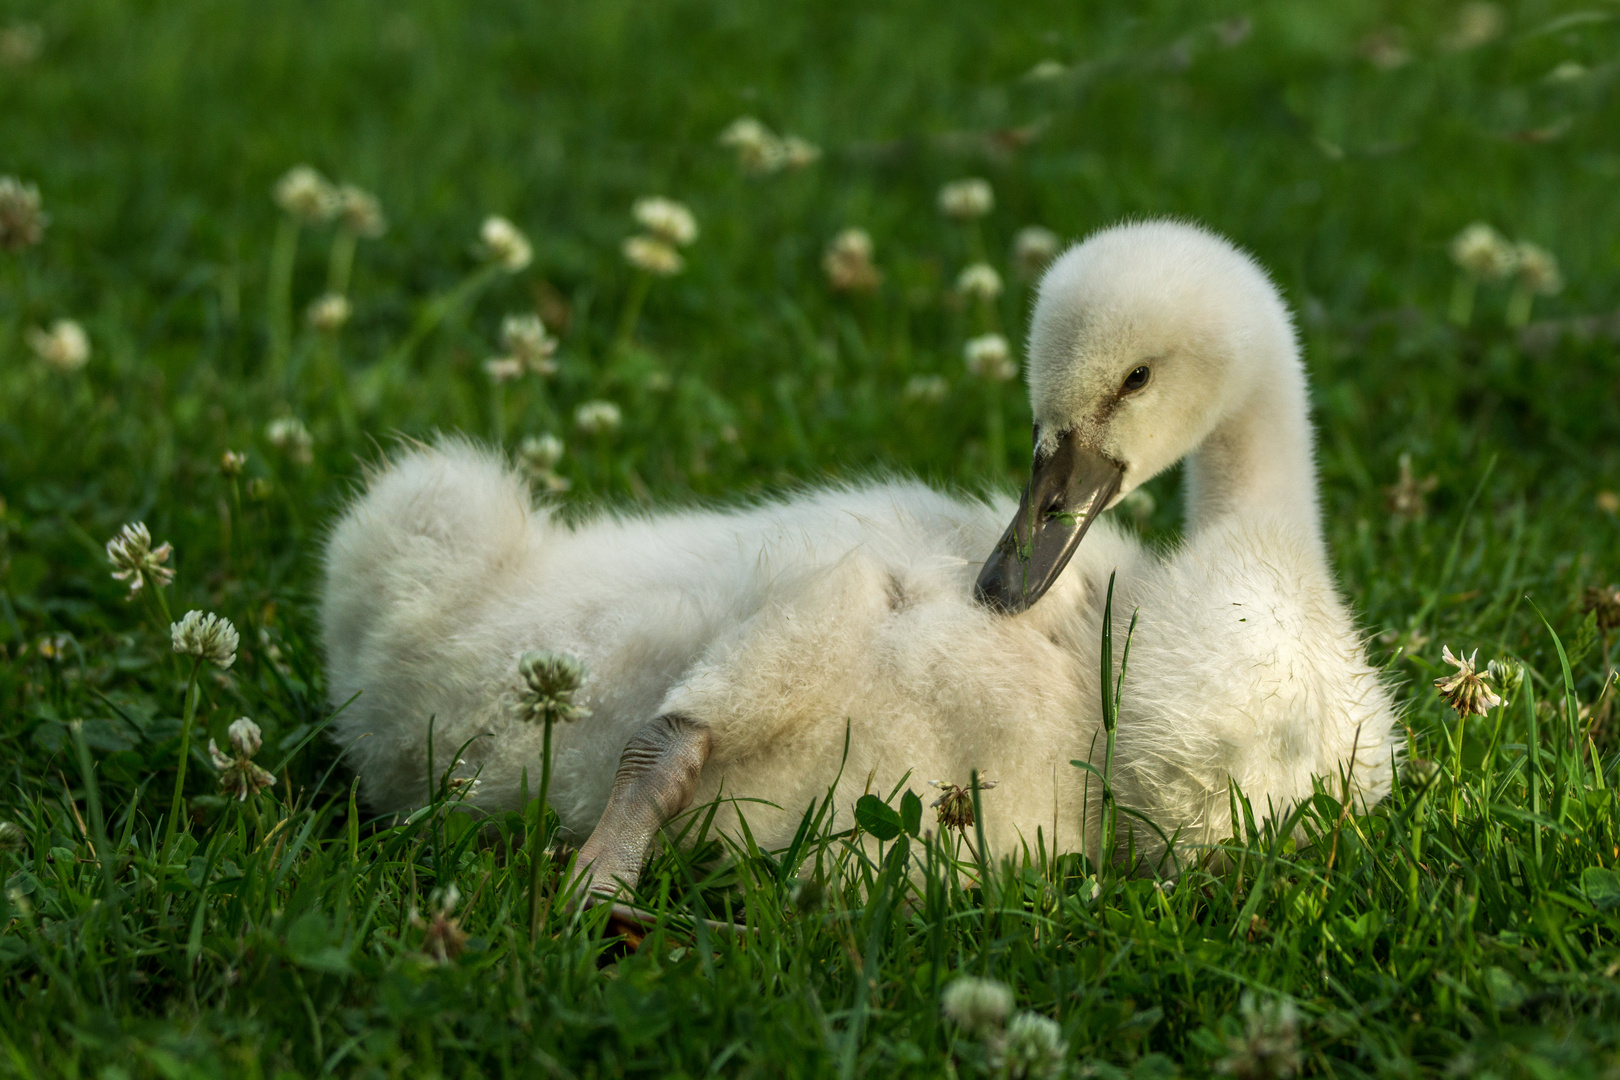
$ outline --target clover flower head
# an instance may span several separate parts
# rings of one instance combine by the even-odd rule
[[[1057,234],[1039,225],[1031,225],[1020,230],[1014,239],[1012,261],[1020,276],[1026,280],[1033,280],[1039,276],[1057,255],[1062,243]]]
[[[42,209],[40,194],[36,185],[23,182],[15,176],[0,176],[0,249],[15,253],[40,243],[50,218]]]
[[[622,422],[622,414],[618,406],[613,402],[604,400],[591,400],[581,404],[576,408],[574,416],[577,428],[587,435],[608,434],[618,430]]]
[[[91,348],[87,334],[79,323],[70,319],[57,319],[48,330],[36,327],[30,328],[27,334],[28,344],[39,359],[55,370],[69,375],[83,368],[90,358]]]
[[[930,785],[940,790],[941,796],[931,805],[937,812],[937,819],[941,827],[963,831],[975,825],[972,790],[941,780],[933,780]],[[980,779],[976,785],[981,792],[997,787],[997,781]]]
[[[306,310],[306,321],[311,328],[323,333],[334,333],[342,328],[350,319],[352,312],[351,302],[344,295],[334,292],[326,292],[312,301]]]
[[[1596,625],[1599,630],[1606,633],[1620,626],[1620,586],[1611,584],[1605,587],[1589,586],[1584,590],[1580,611],[1584,614],[1595,614]]]
[[[502,347],[508,355],[518,360],[536,374],[549,375],[556,373],[556,363],[551,359],[558,346],[557,339],[549,335],[539,315],[532,314],[510,314],[504,317],[500,333]]]
[[[247,457],[246,452],[238,452],[227,449],[222,455],[219,466],[222,475],[229,478],[239,477],[245,468]]]
[[[1518,265],[1516,248],[1491,226],[1483,222],[1473,222],[1455,236],[1449,246],[1450,257],[1465,273],[1484,280],[1500,280],[1510,275]]]
[[[1054,58],[1046,58],[1033,65],[1022,78],[1030,82],[1051,82],[1062,78],[1068,71],[1067,66]]]
[[[1456,656],[1451,653],[1448,646],[1443,646],[1443,660],[1459,669],[1454,674],[1434,680],[1434,684],[1443,699],[1463,718],[1471,714],[1486,715],[1490,709],[1501,704],[1501,699],[1487,684],[1487,677],[1478,673],[1475,666],[1477,651],[1466,657]]]
[[[571,654],[549,651],[531,651],[523,654],[519,662],[519,674],[523,683],[520,695],[520,713],[526,720],[566,722],[587,716],[591,711],[574,701],[585,680],[586,671],[582,662]]]
[[[171,638],[173,650],[177,653],[196,656],[209,661],[221,669],[228,669],[234,662],[239,644],[238,633],[230,621],[214,614],[192,609],[178,621],[171,624]]]
[[[1008,342],[1001,334],[991,333],[969,339],[964,346],[964,360],[969,373],[996,381],[1008,381],[1016,376],[1018,369],[1017,362],[1013,360]]]
[[[444,965],[457,958],[463,950],[468,937],[454,913],[460,899],[459,891],[453,882],[429,900],[435,906],[432,918],[426,921],[414,909],[409,917],[413,927],[424,931],[422,950],[435,964]]]
[[[955,286],[959,292],[985,303],[995,300],[1001,294],[1003,287],[1001,277],[993,267],[986,263],[980,262],[965,267],[958,276]]]
[[[625,238],[620,250],[627,263],[639,270],[657,276],[672,276],[679,273],[684,267],[684,260],[674,246],[654,236],[636,235]]]
[[[262,746],[262,730],[250,717],[241,717],[229,725],[227,732],[228,738],[233,748],[240,754],[250,757],[254,757]]]
[[[1524,675],[1524,665],[1508,659],[1494,659],[1488,662],[1486,678],[1498,687],[1504,700],[1513,698],[1522,686]]]
[[[528,266],[532,259],[532,247],[527,237],[509,220],[497,215],[491,215],[483,221],[480,231],[482,252],[487,261],[510,273],[518,272]]]
[[[695,218],[690,209],[680,202],[659,196],[650,196],[638,199],[632,206],[632,215],[635,221],[655,238],[673,246],[686,246],[693,242],[699,233]]]
[[[949,384],[945,378],[936,374],[930,375],[914,375],[908,379],[902,391],[902,396],[905,401],[933,404],[943,401],[949,392]]]
[[[1299,1042],[1299,1015],[1291,1002],[1278,999],[1259,1004],[1251,993],[1245,992],[1240,1001],[1243,1034],[1227,1040],[1228,1053],[1215,1064],[1215,1071],[1220,1074],[1235,1076],[1243,1080],[1284,1080],[1297,1074],[1302,1064]]]
[[[289,170],[278,179],[272,189],[272,200],[286,213],[303,225],[316,225],[331,219],[339,212],[340,202],[337,189],[314,168],[307,165],[298,165]]]
[[[529,436],[522,441],[518,449],[521,466],[530,474],[537,475],[551,472],[560,461],[566,449],[561,439],[549,433],[537,436]]]
[[[486,373],[493,383],[502,384],[513,381],[521,377],[525,369],[522,361],[514,357],[494,357],[484,361],[483,366]]]
[[[992,1067],[1013,1080],[1055,1080],[1063,1074],[1068,1052],[1068,1043],[1063,1039],[1061,1026],[1054,1020],[1031,1011],[1022,1011],[1012,1016],[1000,1037],[993,1042],[990,1055]]]
[[[877,287],[882,275],[872,263],[873,245],[870,235],[864,230],[857,228],[846,228],[837,234],[828,245],[823,257],[822,266],[832,288],[841,291],[869,291]]]
[[[1449,51],[1467,51],[1485,44],[1500,36],[1505,27],[1505,17],[1500,7],[1493,3],[1483,2],[1465,3],[1459,8],[1453,25],[1441,39],[1441,46]]]
[[[799,136],[789,134],[780,141],[780,149],[783,167],[790,169],[800,169],[808,167],[818,161],[822,155],[821,147]]]
[[[1528,242],[1521,242],[1514,246],[1518,280],[1522,287],[1534,294],[1553,295],[1562,290],[1563,280],[1556,257],[1550,251]]]
[[[1393,518],[1410,521],[1423,519],[1427,513],[1426,497],[1438,486],[1438,478],[1432,474],[1420,480],[1413,476],[1410,453],[1403,452],[1398,459],[1399,474],[1396,483],[1385,488],[1386,505]]]
[[[266,439],[274,447],[284,452],[297,463],[307,465],[313,461],[313,437],[301,421],[297,417],[285,416],[271,421],[266,427]]]
[[[218,771],[221,788],[227,795],[233,795],[240,801],[274,784],[274,775],[251,760],[262,746],[262,733],[257,724],[248,717],[241,717],[228,727],[228,739],[235,754],[231,755],[224,753],[213,739],[209,739],[208,752],[211,762]]]
[[[27,833],[18,825],[9,821],[0,821],[0,852],[16,854],[22,851],[26,848],[28,840]]]
[[[338,220],[342,228],[355,236],[365,238],[378,238],[386,232],[388,223],[378,198],[373,194],[354,185],[344,183],[336,191]]]
[[[739,166],[746,172],[757,174],[767,174],[782,168],[787,162],[787,151],[783,142],[764,124],[752,116],[742,116],[731,122],[721,133],[718,139],[720,144],[736,151]]]
[[[153,549],[149,532],[143,521],[125,524],[120,532],[106,542],[105,549],[109,560],[115,568],[110,575],[116,580],[129,582],[129,595],[131,599],[141,591],[148,579],[160,588],[173,580],[174,570],[164,565],[173,551],[168,541]]]
[[[981,217],[989,213],[994,208],[994,194],[990,181],[980,178],[965,178],[945,184],[939,191],[937,201],[940,212],[951,218],[966,220]]]
[[[961,975],[946,986],[941,995],[941,1007],[945,1016],[958,1026],[976,1034],[984,1034],[1001,1029],[1012,1009],[1014,995],[1008,986],[996,980]]]

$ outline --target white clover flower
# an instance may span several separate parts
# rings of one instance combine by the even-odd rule
[[[429,898],[436,908],[432,920],[424,920],[413,908],[409,920],[414,927],[425,931],[421,951],[436,964],[444,965],[459,957],[468,939],[468,934],[461,928],[459,919],[453,914],[460,898],[459,891],[453,881],[439,895]]]
[[[954,1023],[970,1032],[980,1035],[1001,1029],[1013,1007],[1012,990],[1000,981],[969,976],[960,976],[945,987],[941,995],[941,1005],[944,1015]]]
[[[1298,1038],[1299,1019],[1297,1009],[1287,1000],[1274,1000],[1258,1005],[1253,995],[1246,991],[1240,1001],[1240,1013],[1244,1022],[1243,1035],[1227,1040],[1228,1053],[1215,1064],[1215,1073],[1240,1077],[1284,1079],[1296,1075],[1302,1064]]]
[[[240,453],[227,449],[222,455],[219,468],[222,474],[227,477],[237,477],[243,472],[247,458],[246,453]]]
[[[902,394],[904,400],[932,404],[943,401],[949,391],[949,384],[945,378],[936,374],[931,375],[914,375],[908,380],[903,389]]]
[[[311,328],[323,333],[334,333],[342,328],[351,317],[352,311],[350,301],[340,293],[326,292],[312,301],[306,310],[306,321]]]
[[[0,176],[0,249],[15,253],[40,243],[50,218],[42,209],[38,188],[33,184],[27,184],[12,176]]]
[[[743,116],[735,120],[721,132],[718,141],[736,152],[739,165],[747,172],[758,174],[774,172],[786,164],[787,151],[782,141],[761,122],[752,116]]]
[[[945,216],[963,220],[981,217],[989,213],[994,207],[993,189],[989,181],[981,178],[967,178],[948,183],[941,188],[938,194],[938,207]]]
[[[344,183],[336,191],[339,223],[344,230],[358,237],[377,238],[386,232],[388,223],[378,198],[373,194],[354,185]]]
[[[808,167],[818,161],[822,155],[821,147],[797,135],[786,135],[780,143],[783,167],[790,169],[799,169]]]
[[[612,433],[620,427],[622,420],[621,410],[614,402],[602,400],[591,400],[581,404],[576,408],[574,416],[576,425],[581,432],[591,435]]]
[[[483,367],[486,374],[494,384],[502,384],[516,380],[523,375],[525,369],[522,361],[514,357],[494,357],[483,361]]]
[[[992,1067],[1014,1080],[1055,1080],[1063,1074],[1068,1052],[1068,1043],[1063,1039],[1061,1026],[1052,1019],[1030,1011],[1022,1011],[1013,1016],[1007,1023],[1004,1034],[991,1048]]]
[[[27,833],[15,823],[8,821],[0,821],[0,852],[15,854],[21,852],[26,848],[28,840]]]
[[[313,461],[313,437],[304,425],[298,418],[288,416],[272,420],[266,427],[266,439],[271,445],[287,454],[291,459],[300,464],[307,465]]]
[[[500,335],[502,347],[510,355],[536,374],[548,376],[556,372],[556,363],[551,359],[558,346],[557,340],[549,335],[539,315],[535,314],[520,315],[510,314],[503,319]]]
[[[532,475],[543,475],[551,472],[561,460],[565,451],[565,446],[561,439],[549,433],[536,436],[529,436],[522,441],[518,449],[521,466]]]
[[[27,333],[28,344],[38,358],[57,371],[67,374],[76,372],[84,367],[91,355],[91,347],[87,334],[78,322],[68,319],[57,319],[48,331],[37,327],[31,328]]]
[[[1500,36],[1506,26],[1503,12],[1495,3],[1475,2],[1462,5],[1451,28],[1441,39],[1441,46],[1450,51],[1465,51],[1481,46]]]
[[[201,657],[224,669],[231,667],[234,662],[239,644],[239,635],[229,620],[211,613],[194,610],[188,612],[178,621],[171,624],[171,638],[173,650],[178,653]]]
[[[1450,243],[1449,250],[1453,261],[1468,274],[1486,280],[1497,280],[1507,277],[1516,267],[1517,257],[1514,247],[1486,222],[1475,222],[1463,229]]]
[[[315,225],[329,220],[338,213],[340,204],[337,190],[317,170],[307,165],[297,165],[279,178],[272,190],[273,201],[286,213],[304,225]]]
[[[480,230],[482,248],[485,259],[506,271],[515,273],[527,267],[532,259],[532,248],[528,239],[514,224],[504,217],[491,215],[485,219]]]
[[[1508,659],[1494,659],[1488,662],[1486,679],[1493,682],[1501,689],[1503,697],[1508,698],[1514,697],[1522,686],[1524,677],[1524,666]],[[1599,622],[1603,621],[1600,617]]]
[[[996,299],[1002,292],[1002,281],[999,274],[989,264],[981,262],[966,266],[958,276],[956,283],[957,290],[982,302],[988,303]]]
[[[964,346],[964,358],[969,373],[996,381],[1009,381],[1017,375],[1018,365],[1011,355],[1010,345],[1001,334],[991,333],[969,339]]]
[[[1016,236],[1013,245],[1012,260],[1020,276],[1026,280],[1032,280],[1038,277],[1057,255],[1062,242],[1054,232],[1041,226],[1033,225],[1021,229]]]
[[[1520,242],[1514,248],[1518,279],[1523,288],[1534,294],[1553,295],[1562,290],[1563,282],[1556,257],[1549,251],[1529,242]]]
[[[1501,704],[1501,698],[1490,689],[1486,682],[1487,676],[1479,675],[1475,666],[1477,651],[1465,658],[1451,654],[1448,646],[1443,646],[1443,660],[1459,669],[1454,674],[1434,680],[1434,685],[1444,700],[1463,718],[1471,714],[1486,715],[1490,709]]]
[[[164,565],[173,551],[168,541],[154,549],[151,545],[151,536],[143,521],[125,525],[105,546],[107,557],[115,568],[111,576],[116,580],[129,582],[129,597],[134,598],[149,580],[159,588],[173,581],[174,571]]]
[[[218,771],[221,788],[227,795],[234,795],[240,801],[244,801],[248,796],[273,785],[275,776],[251,760],[262,746],[262,734],[257,724],[248,717],[242,717],[232,723],[228,730],[228,737],[234,751],[234,757],[221,751],[215,740],[210,739],[207,748],[211,762]]]
[[[567,722],[590,715],[590,710],[575,702],[575,696],[582,688],[586,675],[585,665],[576,657],[566,653],[546,651],[531,651],[523,654],[519,662],[519,673],[523,683],[520,693],[520,712],[524,719],[536,722]]]
[[[632,215],[635,221],[657,239],[674,246],[687,246],[697,238],[698,228],[695,218],[688,207],[677,201],[658,196],[651,196],[636,200],[632,207]]]
[[[872,263],[873,247],[870,235],[860,228],[846,228],[836,235],[829,244],[823,257],[822,266],[831,286],[838,291],[869,291],[879,284],[882,275]]]
[[[643,235],[627,237],[622,243],[622,254],[629,264],[645,272],[659,276],[670,276],[678,273],[683,269],[684,261],[674,247],[656,238]]]
[[[1051,58],[1047,58],[1036,63],[1023,76],[1025,80],[1032,82],[1050,82],[1061,78],[1068,72],[1068,68],[1061,62]]]

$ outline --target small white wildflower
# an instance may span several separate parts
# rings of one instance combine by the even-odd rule
[[[790,169],[806,168],[819,160],[822,155],[822,148],[797,135],[787,135],[780,141],[783,166]]]
[[[1069,1046],[1062,1036],[1061,1026],[1052,1019],[1030,1011],[1022,1011],[1011,1017],[1001,1038],[995,1041],[990,1054],[992,1067],[1013,1080],[1054,1080],[1063,1074]]]
[[[131,599],[140,592],[148,580],[159,587],[169,584],[174,576],[174,570],[164,565],[172,553],[172,546],[166,542],[154,549],[151,545],[151,536],[143,521],[125,525],[105,546],[107,557],[115,568],[111,576],[116,580],[129,582],[129,595]]]
[[[576,408],[574,416],[576,425],[582,433],[593,435],[612,433],[620,427],[622,420],[621,410],[614,402],[602,400],[591,400],[581,404]]]
[[[311,328],[323,333],[334,333],[346,324],[352,313],[350,301],[340,293],[329,292],[323,294],[310,303],[306,311],[306,321]]]
[[[1494,659],[1488,662],[1486,678],[1495,683],[1500,690],[1503,698],[1513,698],[1522,686],[1525,671],[1524,666],[1508,659]]]
[[[747,172],[758,174],[771,173],[786,164],[786,151],[782,141],[761,122],[752,116],[743,116],[735,120],[721,132],[718,141],[736,152],[739,165]]]
[[[234,751],[234,756],[224,754],[213,739],[209,740],[207,749],[211,762],[218,771],[221,788],[227,795],[233,795],[240,801],[245,801],[248,796],[273,785],[275,776],[251,760],[262,746],[262,734],[257,724],[248,717],[242,717],[232,723],[228,730],[228,737]]]
[[[565,451],[564,443],[555,435],[548,433],[542,435],[526,437],[519,446],[518,451],[519,460],[525,471],[532,475],[543,476],[550,473],[560,461]]]
[[[26,848],[28,840],[27,833],[15,823],[8,821],[0,821],[0,852],[15,854],[21,852]]]
[[[908,380],[903,389],[902,394],[904,400],[932,404],[943,401],[949,391],[949,385],[946,379],[939,375],[914,375]]]
[[[222,455],[219,468],[222,474],[227,477],[237,477],[243,472],[248,455],[227,449]]]
[[[528,266],[532,258],[532,248],[528,239],[514,224],[504,217],[491,215],[485,219],[480,230],[483,254],[487,260],[508,272],[517,272]]]
[[[555,373],[557,364],[551,359],[558,346],[557,340],[548,334],[539,314],[516,315],[511,313],[503,319],[500,335],[502,346],[510,356],[520,361],[530,370],[539,375],[548,376]]]
[[[313,437],[299,418],[287,416],[274,419],[266,425],[266,439],[274,447],[284,452],[297,463],[307,465],[313,461]]]
[[[989,213],[994,207],[993,189],[989,181],[981,178],[966,178],[943,185],[938,194],[938,207],[945,216],[963,220],[981,217]]]
[[[514,357],[494,357],[484,361],[483,366],[488,377],[496,384],[502,384],[516,380],[524,373],[524,365],[522,361]]]
[[[28,343],[39,359],[55,370],[67,374],[76,372],[84,367],[91,355],[91,347],[87,334],[78,322],[68,319],[59,319],[54,322],[48,331],[37,327],[31,328],[27,334]]]
[[[1284,1080],[1297,1074],[1303,1062],[1299,1049],[1299,1019],[1297,1009],[1287,1000],[1274,1000],[1258,1005],[1253,995],[1246,991],[1242,996],[1239,1009],[1244,1029],[1242,1035],[1227,1040],[1228,1053],[1214,1065],[1217,1073],[1255,1080]]]
[[[959,292],[986,303],[993,301],[1001,294],[1003,286],[1000,276],[989,264],[981,262],[969,265],[962,270],[956,281],[956,287]]]
[[[1549,251],[1529,242],[1519,242],[1514,249],[1519,284],[1532,294],[1553,295],[1562,290],[1563,282],[1556,257]]]
[[[698,227],[694,216],[688,207],[679,202],[658,196],[640,198],[633,204],[632,213],[634,220],[656,238],[670,245],[685,246],[693,242],[698,234]]]
[[[946,986],[941,995],[941,1008],[947,1018],[967,1031],[981,1035],[1001,1028],[1013,1007],[1013,994],[1009,987],[998,981],[970,976],[960,976]]]
[[[23,182],[14,176],[0,176],[0,249],[15,253],[40,243],[50,218],[42,209],[40,195],[36,185]]]
[[[344,184],[337,189],[338,216],[341,227],[357,237],[378,238],[386,232],[388,224],[380,203],[375,195],[354,185]]]
[[[0,65],[15,68],[24,67],[36,60],[43,50],[45,35],[42,27],[34,23],[19,23],[0,30]]]
[[[1475,222],[1463,229],[1451,242],[1449,249],[1453,261],[1468,274],[1486,280],[1497,280],[1507,277],[1516,267],[1516,253],[1513,246],[1486,222]]]
[[[1026,280],[1032,280],[1038,277],[1057,255],[1062,242],[1054,232],[1041,226],[1033,225],[1021,229],[1016,236],[1013,244],[1012,261],[1020,276]]]
[[[524,719],[536,722],[566,722],[589,716],[590,710],[575,702],[575,696],[583,685],[586,675],[585,667],[579,659],[567,653],[544,651],[531,651],[523,654],[519,662],[519,672],[523,685],[520,695],[520,712]]]
[[[678,273],[683,269],[684,261],[674,247],[657,238],[643,235],[627,237],[623,242],[621,250],[626,261],[635,268],[657,276],[670,276]]]
[[[1568,84],[1578,82],[1585,78],[1588,73],[1587,67],[1577,61],[1567,60],[1557,65],[1544,77],[1547,82],[1558,84]]]
[[[964,346],[964,359],[969,373],[996,381],[1009,381],[1017,375],[1018,365],[1011,355],[1010,345],[1001,334],[991,333],[969,339]]]
[[[846,228],[836,235],[829,244],[823,257],[822,266],[830,284],[836,291],[868,291],[879,285],[881,274],[872,263],[873,245],[870,235],[860,228]]]
[[[188,612],[178,621],[171,624],[171,638],[173,650],[178,653],[201,657],[224,669],[231,667],[234,662],[239,644],[239,635],[229,620],[211,613],[194,610]]]
[[[1067,73],[1068,69],[1063,63],[1051,58],[1046,58],[1038,62],[1029,69],[1024,76],[1027,81],[1034,82],[1050,82],[1061,78]]]
[[[273,200],[283,211],[304,225],[316,225],[331,219],[339,210],[339,196],[337,190],[317,170],[307,165],[297,165],[281,176],[272,189]]]
[[[460,920],[453,915],[461,894],[453,882],[429,902],[434,902],[435,912],[431,921],[425,920],[413,909],[409,919],[413,926],[424,931],[422,950],[435,964],[444,965],[457,958],[464,948],[468,935],[460,926]]]
[[[1459,669],[1454,674],[1434,680],[1434,685],[1444,700],[1464,718],[1470,714],[1486,715],[1490,709],[1501,704],[1501,698],[1492,691],[1475,668],[1477,651],[1466,657],[1453,656],[1447,646],[1443,646],[1443,660]]]
[[[1475,2],[1462,5],[1451,28],[1441,39],[1441,46],[1450,51],[1465,51],[1481,46],[1500,36],[1505,27],[1505,18],[1501,9],[1493,3]]]

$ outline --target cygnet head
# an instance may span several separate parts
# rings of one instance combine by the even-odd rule
[[[1033,606],[1059,576],[1092,520],[1121,497],[1195,450],[1234,416],[1283,401],[1278,422],[1304,410],[1304,382],[1291,320],[1272,282],[1254,260],[1221,237],[1194,225],[1167,220],[1122,224],[1094,234],[1055,261],[1040,283],[1029,339],[1027,371],[1035,424],[1034,466],[1016,518],[987,561],[975,592],[982,603],[1012,614]]]

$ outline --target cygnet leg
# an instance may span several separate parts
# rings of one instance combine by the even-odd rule
[[[581,850],[575,864],[574,881],[596,895],[614,895],[622,885],[629,888],[637,882],[654,836],[665,823],[686,808],[693,798],[700,773],[710,753],[710,730],[676,714],[666,714],[651,721],[633,736],[623,752],[613,789],[602,817]]]

